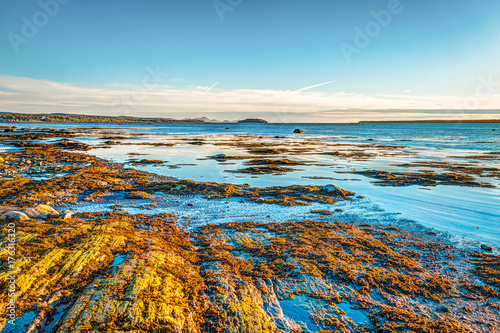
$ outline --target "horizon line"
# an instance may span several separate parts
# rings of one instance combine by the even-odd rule
[[[0,111],[0,115],[18,115],[39,117],[48,116],[55,116],[59,115],[64,116],[92,117],[105,118],[117,118],[142,120],[145,122],[150,119],[153,120],[169,120],[181,123],[191,121],[199,121],[199,123],[216,124],[220,123],[222,124],[235,123],[246,120],[256,120],[250,123],[261,123],[278,124],[282,123],[289,124],[309,124],[326,123],[324,122],[270,122],[262,118],[256,117],[248,117],[243,119],[228,121],[223,121],[216,119],[210,119],[205,116],[192,118],[188,117],[180,119],[176,118],[157,116],[153,116],[149,117],[145,116],[125,115],[107,115],[85,114],[66,113],[62,112],[48,113],[44,112],[38,113],[8,112],[4,111]],[[437,118],[435,119],[423,119],[401,120],[390,119],[370,120],[364,120],[341,122],[331,122],[331,124],[348,124],[371,123],[482,123],[500,123],[500,118],[472,118],[468,119],[460,118],[451,118],[449,119]],[[14,122],[19,123],[50,123],[50,120],[46,121],[33,119],[34,120],[14,120],[3,122],[6,123]],[[64,121],[67,123],[92,123],[92,121],[78,121],[74,122],[68,121]],[[118,122],[110,121],[106,123],[120,123]],[[488,109],[492,110],[496,109]]]

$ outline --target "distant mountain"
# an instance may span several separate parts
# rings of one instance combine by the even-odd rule
[[[202,122],[210,123],[219,122],[219,121],[214,119],[210,119],[207,117],[196,117],[198,118],[193,118],[193,120],[196,120]],[[186,118],[182,120],[188,120],[192,118]]]

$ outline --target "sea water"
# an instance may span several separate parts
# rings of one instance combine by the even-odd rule
[[[462,158],[500,150],[500,124],[444,124],[400,123],[324,124],[299,124],[231,123],[209,124],[204,123],[142,124],[44,124],[28,123],[15,125],[26,128],[85,129],[89,136],[77,139],[96,145],[90,154],[120,163],[126,163],[131,157],[130,152],[145,154],[133,158],[158,159],[168,162],[163,166],[133,166],[135,168],[181,179],[247,184],[257,187],[282,186],[297,184],[327,185],[332,183],[363,196],[374,208],[375,217],[380,212],[398,214],[399,218],[415,221],[424,226],[451,233],[457,237],[500,246],[500,189],[499,178],[488,178],[483,181],[493,184],[496,188],[477,188],[458,186],[439,185],[434,187],[411,186],[405,187],[390,187],[376,186],[373,179],[356,174],[344,173],[350,170],[365,170],[410,171],[394,165],[422,161],[465,163],[475,162],[476,166],[500,168],[500,159],[474,161]],[[238,137],[257,142],[273,139],[278,140],[285,147],[290,143],[319,141],[328,143],[375,144],[403,146],[417,154],[406,156],[386,156],[369,160],[338,160],[326,155],[305,153],[286,157],[308,162],[330,164],[326,166],[308,165],[295,167],[300,170],[279,175],[252,175],[227,172],[243,167],[243,160],[238,160],[221,163],[207,157],[218,154],[237,155],[248,155],[245,149],[216,145],[212,143],[222,140],[231,140]],[[96,140],[95,131],[112,132],[116,135],[133,135],[133,139],[115,141],[131,143],[138,142],[177,142],[173,147],[155,147],[139,145],[116,145],[109,148],[100,147],[104,140]],[[178,139],[195,139],[205,139],[209,144],[201,145],[191,145],[186,141],[174,141]],[[311,177],[331,177],[335,180],[304,178]],[[292,133],[297,128],[303,129],[303,134]]]

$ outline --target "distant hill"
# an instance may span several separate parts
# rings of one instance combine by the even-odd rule
[[[269,123],[266,120],[254,118],[249,118],[247,119],[241,120],[236,123]]]
[[[0,112],[0,122],[30,122],[37,123],[41,122],[54,123],[231,123],[235,122],[226,120],[222,121],[205,117],[179,119],[155,117],[149,118],[144,117],[122,116],[105,116],[91,115],[69,114],[60,113],[42,114],[28,114],[4,112]],[[267,121],[262,119],[245,119],[237,122],[240,123],[267,123]]]
[[[42,122],[65,123],[202,123],[205,121],[198,119],[188,119],[178,120],[170,118],[149,118],[126,116],[104,116],[90,115],[68,114],[57,113],[47,114],[26,114],[16,113],[0,112],[0,122]]]

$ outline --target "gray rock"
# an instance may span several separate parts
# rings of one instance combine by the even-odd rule
[[[481,244],[481,249],[485,251],[492,252],[493,250],[493,248],[492,247],[485,244]]]
[[[58,216],[59,214],[60,213],[53,208],[47,205],[38,205],[35,207],[31,207],[24,210],[23,211],[25,214],[32,218],[44,218],[44,219],[50,216]]]
[[[73,212],[69,210],[65,210],[63,213],[63,218],[64,220],[69,219],[71,219],[72,218],[74,213]]]
[[[0,218],[1,221],[25,221],[30,220],[29,216],[22,212],[16,211],[10,211],[12,212],[8,212],[1,215]]]
[[[346,190],[344,190],[336,186],[336,185],[331,184],[323,187],[320,191],[321,192],[326,193],[332,195],[332,196],[341,197],[345,199],[349,199],[349,197],[354,195],[354,193]]]

